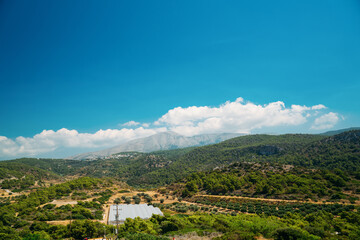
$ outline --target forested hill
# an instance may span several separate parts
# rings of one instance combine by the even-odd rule
[[[319,168],[331,170],[337,168],[346,172],[357,173],[360,169],[360,130],[354,130],[332,136],[301,134],[269,135],[251,135],[238,137],[216,144],[201,147],[146,153],[129,153],[116,155],[112,158],[90,161],[85,161],[54,159],[35,159],[27,158],[0,162],[0,168],[5,169],[2,178],[17,177],[26,174],[30,171],[23,169],[32,169],[36,172],[65,176],[87,176],[100,177],[109,176],[118,178],[134,186],[158,186],[171,183],[196,171],[207,171],[217,168],[221,168],[237,162],[251,162],[287,164],[309,168]]]
[[[1,188],[6,189],[12,189],[15,191],[20,191],[26,189],[33,186],[37,183],[39,185],[43,185],[44,181],[55,180],[61,177],[51,171],[44,170],[40,168],[33,166],[17,162],[0,162],[0,184]]]
[[[319,169],[318,170],[271,163],[235,163],[223,168],[204,172],[198,172],[194,173],[172,185],[168,187],[176,192],[179,196],[186,197],[190,197],[199,192],[203,194],[227,195],[247,197],[253,197],[300,200],[305,200],[309,198],[316,201],[347,199],[353,203],[358,199],[357,195],[359,191],[358,187],[360,182],[358,176],[349,175],[338,169],[332,171]]]
[[[5,178],[11,177],[16,177],[28,174],[30,172],[35,172],[51,174],[59,176],[74,175],[78,173],[79,169],[89,166],[87,162],[78,161],[74,160],[56,159],[50,159],[28,158],[23,158],[19,159],[5,161],[0,161],[0,167],[5,174],[0,174],[0,179]],[[33,173],[37,176],[39,174]]]
[[[235,162],[262,161],[273,156],[281,156],[289,152],[295,152],[300,149],[311,143],[325,138],[324,136],[318,135],[296,134],[287,134],[283,135],[248,135],[235,138],[216,144],[197,148],[181,156],[174,162],[165,168],[150,172],[138,178],[134,177],[129,179],[130,184],[141,184],[144,182],[151,182],[155,181],[158,184],[170,183],[190,173],[197,171],[206,171],[214,168],[228,165]]]
[[[181,156],[174,162],[166,167],[152,171],[139,177],[133,177],[129,179],[129,184],[141,184],[145,182],[149,182],[159,184],[169,183],[186,175],[192,172],[199,171],[206,171],[214,168],[228,165],[235,162],[265,162],[297,165],[306,167],[331,169],[338,168],[345,171],[356,172],[360,170],[360,140],[359,138],[360,130],[355,130],[328,137],[320,135],[292,134],[280,135],[254,135],[244,136],[228,140],[221,143],[197,148]]]
[[[360,130],[353,130],[336,135],[325,138],[319,141],[317,141],[303,148],[298,152],[291,154],[289,154],[282,159],[283,162],[298,165],[309,167],[317,167],[329,169],[334,169],[336,168],[351,172],[356,172],[360,171]]]

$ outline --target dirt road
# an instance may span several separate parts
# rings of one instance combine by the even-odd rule
[[[258,198],[249,197],[237,196],[230,196],[212,195],[203,195],[199,194],[194,196],[195,197],[207,197],[231,199],[236,199],[253,200],[258,201],[277,202],[296,203],[302,203],[321,204],[334,204],[338,203],[340,204],[349,205],[349,203],[337,202],[325,202],[325,203],[322,201],[314,202],[316,201],[303,201],[295,200],[277,199]],[[358,201],[354,204],[356,205],[360,205],[360,202]]]

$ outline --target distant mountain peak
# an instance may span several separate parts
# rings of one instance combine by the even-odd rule
[[[167,132],[162,132],[154,135],[170,135],[181,136],[183,136],[175,132],[171,131],[165,131]],[[154,136],[153,134],[152,136]]]
[[[242,135],[243,134],[231,133],[206,134],[187,137],[171,131],[166,131],[168,132],[163,132],[147,137],[133,140],[119,145],[114,147],[95,152],[91,152],[80,154],[73,156],[67,158],[70,159],[80,160],[87,159],[91,160],[108,157],[110,155],[122,152],[150,152],[162,150],[166,150],[182,148],[207,145],[221,142],[222,141]]]

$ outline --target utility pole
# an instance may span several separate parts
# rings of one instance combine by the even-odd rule
[[[114,204],[116,204],[116,212],[115,216],[116,224],[116,239],[118,239],[118,230],[119,218],[118,205],[121,201],[120,198],[116,198],[114,201]]]
[[[118,231],[119,217],[118,208],[118,204],[116,204],[116,216],[115,214],[116,222],[116,239],[118,239]]]

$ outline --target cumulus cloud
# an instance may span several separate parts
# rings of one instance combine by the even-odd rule
[[[335,125],[339,120],[339,116],[338,114],[333,112],[329,112],[329,113],[323,115],[315,119],[315,120],[311,128],[312,129],[320,130],[327,129],[334,127]]]
[[[3,157],[30,156],[34,156],[40,153],[51,152],[60,147],[67,148],[88,148],[109,147],[134,139],[148,136],[168,130],[164,128],[144,129],[143,126],[135,129],[129,129],[125,128],[121,129],[114,129],[100,130],[95,133],[80,133],[75,130],[70,130],[63,128],[57,131],[49,130],[44,130],[40,133],[32,137],[27,138],[20,136],[13,140],[4,136],[0,136],[0,156]]]
[[[137,138],[146,137],[161,132],[170,130],[187,136],[210,133],[220,133],[224,132],[237,133],[250,133],[254,130],[265,128],[289,126],[305,126],[306,122],[313,130],[332,128],[339,120],[339,114],[331,112],[325,114],[324,111],[327,107],[321,104],[311,106],[297,105],[285,106],[285,103],[281,101],[273,102],[262,105],[246,101],[242,98],[237,98],[234,102],[228,101],[219,106],[204,106],[178,107],[171,109],[157,120],[151,124],[132,121],[122,124],[123,129],[114,129],[100,130],[94,133],[80,133],[75,130],[71,130],[64,128],[56,131],[52,130],[45,130],[31,137],[18,137],[14,139],[7,138],[6,136],[0,136],[0,158],[32,156],[37,156],[43,153],[50,153],[59,149],[90,149],[88,150],[111,147]]]
[[[225,132],[250,133],[252,130],[266,127],[285,126],[295,126],[303,124],[319,110],[327,108],[322,104],[310,106],[293,105],[287,108],[284,102],[278,101],[263,105],[256,104],[249,102],[245,102],[241,97],[232,102],[228,101],[218,107],[199,106],[201,107],[193,106],[185,108],[179,107],[170,110],[153,124],[160,126],[164,125],[173,131],[185,135],[192,135],[208,133]]]
[[[128,122],[127,122],[123,124],[120,125],[125,126],[129,126],[127,127],[137,126],[141,124],[141,123],[134,121],[130,121]]]
[[[317,110],[326,109],[327,107],[321,104],[313,106],[312,107],[311,109],[313,110]]]

